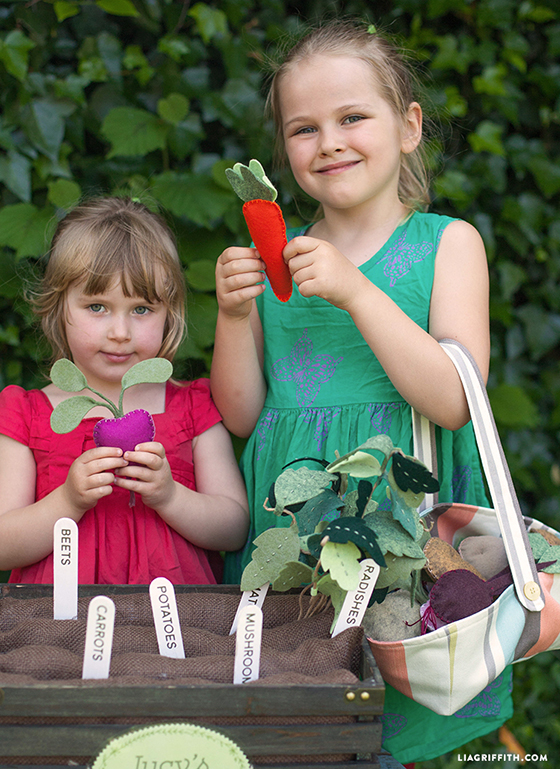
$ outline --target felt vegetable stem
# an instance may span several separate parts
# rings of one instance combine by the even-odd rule
[[[232,169],[226,169],[226,175],[236,194],[244,201],[243,212],[252,240],[266,266],[266,272],[273,290],[278,299],[283,302],[289,301],[292,291],[292,282],[290,272],[282,254],[287,243],[286,228],[281,209],[276,202],[277,191],[266,175],[259,161],[252,159],[247,166],[237,162]]]
[[[167,360],[162,358],[154,358],[139,362],[127,371],[122,380],[121,391],[118,406],[100,392],[89,386],[83,373],[70,361],[66,359],[57,360],[51,369],[50,376],[53,383],[65,392],[77,392],[88,390],[98,396],[101,400],[85,395],[78,395],[67,399],[58,404],[52,412],[50,421],[53,431],[57,433],[65,433],[75,429],[90,410],[96,406],[104,406],[113,414],[115,418],[102,419],[95,424],[94,431],[94,441],[97,446],[112,446],[121,448],[123,452],[133,450],[138,443],[153,441],[155,434],[155,427],[151,414],[143,409],[137,409],[125,414],[123,410],[123,398],[125,390],[134,385],[149,383],[162,383],[168,380],[173,370],[172,364]]]

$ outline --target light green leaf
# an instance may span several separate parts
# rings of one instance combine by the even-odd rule
[[[324,571],[330,572],[332,579],[336,581],[342,589],[347,591],[356,589],[359,581],[361,552],[357,546],[351,542],[342,544],[328,541],[322,548],[321,555],[321,564]]]
[[[332,579],[331,575],[328,572],[320,578],[317,583],[317,591],[329,596],[334,609],[334,618],[330,630],[332,632],[336,624],[346,596],[347,591],[341,588],[339,584]]]
[[[38,256],[43,253],[47,245],[49,228],[53,225],[54,210],[50,205],[38,210],[33,204],[22,203],[9,206],[0,207],[0,244],[9,246],[15,250],[17,259],[28,256]]]
[[[358,450],[363,450],[367,449],[380,451],[387,457],[389,456],[395,447],[390,437],[384,434],[380,434],[371,437],[358,447]]]
[[[334,473],[340,472],[349,474],[353,477],[363,478],[379,476],[381,473],[381,465],[378,459],[372,455],[362,451],[356,451],[352,453],[334,461],[326,467],[327,472]]]
[[[502,141],[503,127],[489,120],[483,120],[478,125],[475,132],[470,134],[467,138],[472,148],[475,153],[486,152],[497,155],[504,156],[505,150]]]
[[[401,523],[404,528],[411,536],[415,540],[419,538],[421,526],[417,509],[425,496],[423,492],[415,493],[411,490],[406,491],[402,491],[396,482],[391,468],[388,475],[389,493],[393,504],[392,513],[393,517]]]
[[[333,482],[332,476],[324,471],[314,471],[304,466],[295,470],[289,467],[279,476],[275,483],[274,489],[276,500],[275,513],[280,515],[286,506],[306,501],[316,496]]]
[[[240,585],[242,591],[257,589],[268,582],[273,583],[287,562],[298,560],[300,549],[297,528],[292,525],[288,528],[274,528],[266,530],[253,541],[256,547],[252,555],[252,559],[243,572]]]
[[[275,201],[277,197],[277,190],[266,175],[262,166],[259,161],[252,159],[248,166],[241,163],[237,163],[231,168],[226,168],[225,173],[227,178],[238,197],[245,202],[256,199],[263,199],[271,201]]]
[[[312,582],[313,569],[309,566],[299,561],[290,561],[281,569],[276,578],[272,584],[272,590],[282,592],[308,584]]]
[[[76,182],[63,179],[48,182],[48,199],[57,207],[63,209],[68,210],[78,203],[81,197],[81,188]]]
[[[35,47],[35,43],[30,40],[20,29],[9,31],[0,46],[0,58],[8,72],[19,80],[24,81],[27,75],[28,65],[28,57],[29,51]]]
[[[220,187],[207,175],[170,172],[165,172],[154,178],[152,193],[156,199],[160,202],[170,211],[176,215],[185,217],[196,224],[209,228],[231,207],[232,200],[231,195],[228,191]]]
[[[54,2],[54,9],[59,23],[63,22],[64,20],[80,13],[80,5],[76,2],[70,2],[66,0],[58,0]]]
[[[101,9],[113,15],[135,17],[139,15],[138,11],[130,0],[95,0],[95,4]]]
[[[67,359],[62,358],[56,361],[53,365],[50,371],[50,377],[53,384],[66,392],[79,392],[87,387],[87,379],[74,363]]]
[[[227,34],[227,16],[223,11],[213,8],[205,3],[199,2],[194,5],[188,13],[195,20],[197,30],[206,45],[214,36]]]
[[[418,543],[418,538],[414,539],[411,536],[402,526],[398,521],[394,519],[390,511],[378,509],[376,512],[365,514],[364,519],[365,523],[374,531],[377,536],[378,545],[383,553],[389,552],[396,556],[405,556],[413,558],[423,558],[423,553],[422,549]],[[419,525],[420,537],[423,529],[420,523]]]
[[[537,532],[532,532],[528,534],[529,541],[535,562],[544,562],[557,561],[544,569],[545,573],[560,573],[560,545],[550,545],[544,537]]]
[[[153,114],[145,110],[129,107],[116,107],[108,113],[103,121],[101,128],[102,134],[112,143],[112,149],[108,154],[108,158],[119,156],[143,156],[157,149],[161,150],[165,149],[169,125]]]
[[[158,115],[168,122],[174,125],[178,125],[186,116],[189,109],[189,102],[186,97],[179,93],[171,93],[165,98],[160,99],[157,104]]]
[[[376,590],[394,585],[396,582],[405,583],[410,580],[410,575],[412,571],[423,568],[426,561],[425,557],[416,559],[412,558],[394,556],[388,552],[386,559],[387,567],[381,569],[376,585]]]
[[[124,375],[122,379],[122,391],[138,384],[153,383],[161,383],[165,382],[171,377],[173,370],[173,365],[169,360],[162,358],[151,358],[140,362],[131,367]]]
[[[60,434],[69,432],[77,427],[88,412],[94,407],[100,405],[106,405],[88,396],[81,396],[77,395],[63,401],[56,406],[51,414],[50,423],[53,431]]]

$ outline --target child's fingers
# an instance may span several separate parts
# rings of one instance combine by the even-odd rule
[[[296,256],[312,252],[318,249],[323,241],[307,236],[298,236],[289,241],[283,251],[283,258],[288,262]]]

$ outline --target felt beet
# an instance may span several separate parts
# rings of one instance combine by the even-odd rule
[[[93,436],[96,446],[104,446],[119,447],[125,452],[134,450],[135,446],[141,443],[154,441],[155,433],[155,426],[151,414],[143,409],[137,409],[117,418],[105,418],[96,423],[94,427]]]
[[[125,390],[134,385],[148,383],[163,383],[172,375],[173,366],[167,359],[155,358],[139,362],[126,372],[122,379],[120,401],[117,406],[102,394],[89,386],[84,375],[72,362],[63,358],[53,365],[50,374],[52,382],[65,392],[76,392],[88,390],[100,397],[101,401],[86,395],[78,395],[64,400],[55,407],[51,415],[51,427],[55,433],[65,433],[75,429],[88,412],[96,406],[103,405],[111,411],[115,418],[102,419],[94,426],[94,440],[97,446],[111,446],[120,447],[124,451],[133,450],[137,444],[152,441],[155,436],[155,426],[150,413],[142,408],[123,414],[123,397]]]

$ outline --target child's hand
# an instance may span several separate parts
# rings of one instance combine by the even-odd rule
[[[349,304],[355,296],[364,277],[360,270],[333,246],[329,242],[306,236],[300,236],[290,240],[284,250],[283,255],[288,265],[293,279],[303,297],[317,296],[342,309],[348,309]]]
[[[264,273],[265,265],[254,248],[230,247],[223,252],[218,259],[216,267],[216,293],[220,311],[229,316],[237,318],[247,317],[250,313],[253,299],[264,291]]]
[[[110,494],[115,477],[114,470],[125,468],[128,462],[122,458],[122,449],[111,447],[98,447],[85,452],[72,463],[65,482],[62,488],[71,506],[82,513],[95,506],[99,499]]]
[[[176,483],[173,479],[163,444],[156,442],[147,442],[138,445],[135,451],[126,452],[124,458],[131,464],[118,473],[115,479],[115,485],[140,494],[145,504],[158,511],[171,502],[176,490]]]

